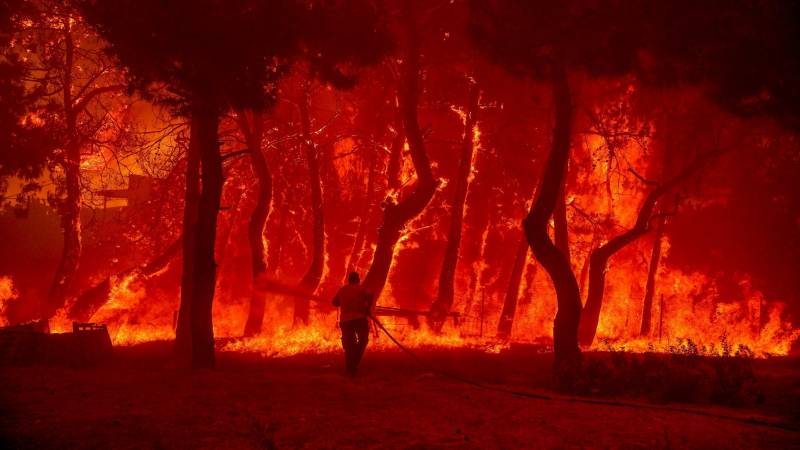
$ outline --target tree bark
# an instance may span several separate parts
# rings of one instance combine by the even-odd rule
[[[65,168],[66,197],[59,206],[63,236],[63,246],[61,256],[49,294],[47,307],[43,315],[44,318],[50,318],[63,306],[68,292],[74,282],[78,268],[82,249],[80,212],[81,206],[80,177],[80,149],[75,143],[69,143],[67,147]]]
[[[312,249],[312,259],[309,267],[300,283],[300,290],[312,295],[320,283],[323,271],[325,252],[325,238],[322,190],[317,146],[313,143],[309,111],[309,88],[307,84],[304,88],[303,97],[299,105],[302,139],[308,165],[311,191],[312,227],[313,244]],[[310,306],[310,300],[306,297],[299,297],[295,299],[294,319],[295,324],[307,324],[309,320]]]
[[[265,260],[263,234],[270,211],[272,199],[272,178],[261,143],[263,136],[263,119],[260,111],[253,111],[249,114],[253,123],[249,123],[246,112],[240,113],[240,126],[250,152],[252,169],[256,176],[258,193],[255,206],[251,214],[248,224],[248,239],[251,255],[251,269],[254,284],[266,271],[267,265]],[[260,333],[262,327],[266,301],[264,293],[253,290],[251,296],[249,311],[244,331],[244,336],[252,336]]]
[[[655,281],[660,261],[661,249],[661,244],[665,226],[665,217],[660,217],[656,226],[656,233],[651,254],[650,261],[643,302],[642,320],[640,332],[640,336],[645,336],[649,335],[651,327],[652,309],[652,305],[655,292]]]
[[[552,85],[555,108],[555,123],[553,133],[552,149],[548,157],[536,199],[523,225],[528,243],[537,259],[548,273],[556,290],[558,308],[554,323],[553,337],[554,341],[555,365],[557,372],[573,370],[580,358],[580,350],[578,346],[577,334],[581,313],[581,303],[577,281],[567,258],[552,242],[548,233],[548,223],[556,206],[559,194],[564,182],[566,167],[569,157],[572,123],[572,99],[566,72],[563,67],[554,66]]]
[[[458,170],[455,176],[455,190],[450,207],[451,217],[447,243],[439,278],[437,299],[431,306],[432,328],[436,331],[440,331],[452,306],[454,299],[454,283],[462,235],[462,225],[474,150],[474,132],[477,122],[477,115],[480,92],[477,85],[473,83],[470,89],[466,113]]]
[[[63,244],[61,257],[55,273],[49,292],[47,302],[42,312],[42,318],[49,319],[63,306],[68,292],[75,280],[82,250],[80,213],[81,207],[80,165],[80,139],[77,128],[77,118],[78,110],[72,106],[74,101],[72,94],[73,84],[72,69],[73,71],[75,50],[71,30],[70,19],[66,18],[64,25],[65,53],[63,81],[63,105],[67,137],[67,142],[65,148],[65,156],[62,166],[64,171],[66,196],[58,206],[63,234]]]
[[[519,295],[519,291],[529,248],[526,239],[523,237],[520,241],[515,256],[502,310],[501,313],[497,333],[499,338],[506,339],[510,338],[517,306]]]
[[[379,230],[372,263],[363,284],[377,299],[386,283],[395,248],[404,227],[409,221],[421,213],[433,197],[437,184],[433,177],[417,115],[420,71],[419,62],[419,45],[415,21],[410,2],[405,2],[404,7],[404,19],[403,28],[407,41],[406,54],[401,66],[401,83],[398,96],[404,129],[409,146],[409,150],[417,177],[417,182],[413,192],[396,204],[388,200],[385,207],[383,222]]]
[[[558,249],[565,257],[571,266],[571,256],[569,244],[569,240],[568,225],[566,209],[566,193],[567,185],[565,173],[565,179],[559,192],[555,208],[553,213],[554,231],[555,244]],[[568,170],[568,162],[566,167],[565,172]]]
[[[189,144],[187,150],[187,164],[186,168],[182,242],[182,266],[180,304],[176,329],[175,354],[179,359],[188,363],[191,358],[191,316],[194,264],[194,245],[200,195],[200,164],[199,143],[201,122],[197,114],[192,114],[191,119]]]
[[[192,286],[191,328],[192,368],[213,368],[215,364],[212,310],[216,280],[215,246],[217,218],[220,206],[223,183],[222,159],[219,151],[218,132],[219,113],[215,105],[201,104],[195,106],[193,125],[198,124],[198,143],[201,165],[202,188],[199,197],[196,232],[194,242]]]

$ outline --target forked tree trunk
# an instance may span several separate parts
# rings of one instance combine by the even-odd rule
[[[312,295],[320,283],[323,271],[325,251],[325,238],[322,190],[317,146],[313,142],[309,112],[309,87],[305,86],[303,96],[299,106],[302,138],[309,171],[311,192],[312,226],[312,259],[309,267],[301,281],[299,287],[302,292]],[[294,324],[307,324],[309,320],[310,304],[308,297],[299,297],[295,299]]]
[[[640,332],[640,336],[648,336],[651,328],[652,308],[653,300],[655,293],[655,282],[661,255],[661,244],[665,226],[665,217],[660,217],[656,226],[656,232],[651,255],[643,302],[642,319]]]
[[[215,247],[217,218],[220,207],[223,183],[222,159],[219,151],[218,132],[219,114],[214,105],[202,105],[195,113],[198,125],[198,144],[201,163],[201,173],[202,187],[198,205],[197,224],[194,243],[192,287],[191,326],[192,368],[213,368],[215,364],[212,310],[216,281]]]
[[[638,213],[636,225],[629,230],[613,238],[591,252],[589,266],[589,282],[587,298],[580,324],[579,335],[580,345],[587,347],[591,345],[594,339],[598,324],[604,295],[606,271],[609,259],[620,250],[633,242],[649,230],[648,224],[656,198],[652,198],[652,192]]]
[[[180,303],[176,331],[175,352],[177,357],[188,364],[191,358],[191,316],[194,264],[194,247],[200,192],[200,174],[199,133],[200,121],[196,113],[191,118],[189,143],[187,150],[187,163],[185,181],[185,194],[183,218],[182,249],[182,265]]]
[[[586,347],[590,346],[595,338],[604,296],[605,278],[609,259],[619,251],[649,231],[656,204],[661,197],[702,168],[706,161],[722,153],[723,149],[718,149],[699,157],[676,176],[656,187],[648,193],[639,209],[636,222],[632,228],[593,250],[590,256],[588,293],[580,325],[579,336],[580,344]]]
[[[477,124],[477,116],[480,93],[477,84],[473,83],[470,89],[464,126],[464,132],[461,145],[461,151],[458,168],[455,178],[455,190],[450,207],[450,225],[445,253],[441,268],[438,285],[438,295],[431,307],[431,326],[436,331],[440,331],[453,304],[455,275],[459,256],[459,251],[461,243],[463,218],[474,151],[474,131]]]
[[[240,126],[250,152],[252,169],[256,176],[258,193],[255,206],[251,214],[248,224],[248,239],[251,256],[251,270],[254,283],[265,274],[267,267],[265,259],[263,236],[272,201],[272,178],[262,146],[263,130],[263,119],[260,111],[252,111],[249,115],[252,120],[248,121],[247,113],[240,114]],[[261,332],[265,308],[265,294],[252,289],[249,311],[244,331],[244,336],[252,336]]]
[[[504,303],[499,320],[497,333],[499,338],[506,339],[510,338],[517,307],[519,295],[519,291],[529,248],[526,239],[523,237],[518,245],[513,264],[510,278],[505,297]]]
[[[552,148],[547,160],[541,182],[537,192],[537,197],[523,225],[528,243],[537,259],[548,273],[556,290],[558,308],[554,322],[553,336],[554,340],[555,366],[557,372],[571,372],[581,357],[578,345],[577,334],[581,313],[581,304],[578,285],[568,259],[552,242],[548,233],[548,223],[553,214],[564,180],[566,167],[569,157],[572,123],[572,99],[566,72],[562,67],[554,66],[552,84],[555,107],[555,123],[553,133]]]
[[[404,130],[408,141],[410,153],[417,177],[417,183],[413,192],[396,204],[388,201],[385,207],[383,222],[379,229],[373,261],[363,284],[377,299],[386,283],[395,248],[404,227],[409,221],[421,213],[433,197],[436,188],[417,115],[420,71],[419,64],[419,45],[415,22],[409,1],[404,6],[404,32],[407,38],[406,54],[401,66],[401,85],[399,91],[399,101]]]

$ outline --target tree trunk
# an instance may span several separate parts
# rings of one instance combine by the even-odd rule
[[[436,331],[440,331],[452,306],[454,299],[454,283],[461,242],[463,218],[474,151],[474,132],[477,122],[477,115],[480,92],[476,84],[471,85],[466,113],[458,170],[455,176],[455,190],[450,207],[451,213],[447,244],[439,278],[437,299],[431,306],[432,328]]]
[[[263,236],[272,201],[272,178],[261,143],[263,136],[263,126],[262,115],[260,111],[254,111],[249,114],[252,119],[252,124],[248,123],[247,113],[241,113],[240,118],[240,126],[250,151],[252,169],[256,176],[258,193],[255,206],[251,214],[248,225],[248,239],[251,255],[251,270],[254,284],[266,271],[267,267],[265,259]],[[249,311],[244,331],[244,336],[251,336],[261,333],[265,308],[265,297],[264,293],[253,290],[251,296]]]
[[[311,190],[312,221],[312,228],[313,242],[311,263],[299,286],[301,291],[312,295],[320,283],[323,271],[325,252],[325,239],[322,190],[317,146],[313,142],[309,112],[309,86],[305,85],[303,97],[299,105],[303,144],[308,164]],[[307,324],[309,320],[310,300],[306,297],[297,297],[295,301],[294,320],[295,324]]]
[[[405,2],[404,7],[404,33],[407,39],[406,54],[401,66],[401,85],[399,91],[399,101],[404,130],[409,146],[409,151],[417,176],[417,183],[413,192],[396,204],[388,200],[385,207],[383,222],[379,229],[373,261],[364,281],[364,285],[377,299],[386,282],[393,257],[395,247],[405,225],[412,219],[421,213],[433,197],[437,184],[433,177],[417,115],[420,71],[419,62],[419,45],[415,22],[410,2]]]
[[[196,109],[193,124],[198,123],[198,143],[201,165],[202,187],[198,205],[197,224],[194,242],[194,269],[192,277],[192,304],[190,314],[191,320],[192,368],[213,368],[215,364],[212,312],[216,277],[215,246],[217,218],[220,206],[223,183],[222,159],[219,151],[218,132],[219,113],[214,105],[195,105]]]
[[[555,208],[553,213],[554,231],[555,244],[559,251],[565,256],[571,267],[571,256],[569,244],[569,240],[568,225],[566,209],[566,192],[567,186],[565,173],[565,180],[559,192]],[[568,162],[565,171],[568,171]]]
[[[514,260],[504,303],[499,320],[497,333],[499,338],[506,339],[510,338],[517,306],[520,286],[524,270],[528,252],[528,244],[524,236],[518,245]]]
[[[586,283],[588,278],[589,266],[589,258],[588,254],[583,262],[579,276],[579,289],[582,299],[586,288]],[[589,255],[595,248],[596,244],[595,240],[596,236],[596,229],[591,242],[589,251]]]
[[[578,284],[567,258],[553,243],[548,234],[548,223],[554,211],[565,176],[565,170],[569,157],[572,123],[572,99],[566,72],[564,68],[556,66],[553,70],[553,95],[555,106],[555,123],[553,133],[552,149],[548,157],[536,199],[523,225],[528,242],[535,256],[550,276],[556,291],[558,308],[554,323],[553,337],[554,341],[555,367],[558,372],[573,370],[580,358],[580,350],[578,346],[577,334],[581,313],[581,303]]]
[[[703,165],[705,161],[721,153],[724,149],[719,149],[697,158],[694,162],[685,168],[676,176],[651,190],[645,198],[638,212],[636,222],[632,228],[593,250],[590,255],[588,295],[581,320],[579,335],[580,344],[587,347],[591,345],[596,334],[604,295],[605,283],[605,276],[609,259],[620,250],[648,232],[650,228],[649,224],[656,206],[657,201],[666,193],[698,171]]]
[[[653,244],[643,303],[642,320],[640,332],[640,336],[645,336],[649,335],[651,327],[652,305],[655,292],[655,281],[660,260],[661,250],[661,243],[664,231],[665,223],[665,218],[661,217],[658,222],[656,228],[656,235]]]
[[[175,352],[179,359],[188,363],[191,358],[191,314],[194,265],[194,246],[200,194],[200,165],[199,140],[201,123],[197,114],[193,114],[191,118],[190,138],[187,150],[187,161],[185,181],[185,196],[183,217],[181,290],[176,333]]]
[[[66,197],[58,206],[63,234],[63,245],[61,257],[50,288],[47,302],[42,312],[42,319],[50,319],[64,304],[68,292],[75,280],[82,250],[80,213],[81,207],[80,166],[80,139],[77,128],[77,112],[73,107],[72,89],[73,85],[72,73],[74,62],[74,46],[69,19],[64,24],[65,52],[65,66],[63,84],[63,102],[67,139],[65,157],[62,166],[64,172]]]
[[[50,318],[63,306],[68,292],[74,282],[78,267],[82,249],[80,211],[81,207],[80,176],[80,151],[76,144],[68,144],[67,151],[67,160],[64,166],[65,171],[66,197],[59,206],[63,236],[63,246],[61,256],[49,294],[47,307],[43,315],[44,318]]]
[[[132,267],[105,278],[104,280],[79,295],[76,301],[71,307],[69,311],[68,316],[71,320],[79,322],[85,322],[91,319],[95,312],[103,306],[108,301],[111,290],[111,281],[112,277],[117,279],[126,277],[132,274],[137,273],[144,277],[148,277],[161,270],[168,264],[181,248],[181,239],[179,238],[171,244],[159,255],[153,259],[143,264]]]
[[[362,255],[365,241],[367,224],[373,208],[373,201],[377,159],[376,152],[371,152],[368,163],[369,167],[366,190],[364,198],[364,205],[360,213],[358,229],[355,236],[353,245],[348,260],[346,273],[354,272],[358,270],[358,263]]]
[[[395,113],[395,120],[394,127],[395,134],[391,142],[390,154],[387,169],[387,184],[390,191],[399,189],[400,185],[400,171],[404,147],[406,139],[404,131],[403,120],[399,104],[399,99],[396,98]]]

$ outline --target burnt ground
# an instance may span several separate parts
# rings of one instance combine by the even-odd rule
[[[267,360],[251,355],[220,353],[215,371],[191,371],[170,367],[166,343],[118,349],[112,361],[98,368],[39,367],[0,367],[0,448],[212,448],[649,448],[800,448],[800,365],[796,359],[763,360],[751,362],[758,380],[759,395],[752,400],[718,398],[686,404],[634,395],[606,394],[595,388],[592,400],[628,402],[645,408],[523,398],[472,386],[430,372],[399,352],[368,352],[357,379],[342,377],[340,354],[306,355]],[[466,350],[421,350],[422,357],[443,369],[456,372],[492,386],[556,396],[550,371],[550,356],[514,350],[498,355]]]

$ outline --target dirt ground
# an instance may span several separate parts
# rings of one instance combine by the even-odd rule
[[[342,377],[340,354],[310,355],[268,360],[240,354],[220,354],[216,371],[192,371],[170,368],[164,345],[117,350],[113,361],[101,367],[80,369],[60,367],[0,367],[0,448],[228,449],[249,448],[750,448],[800,448],[800,423],[795,395],[800,391],[800,369],[796,361],[759,364],[771,387],[763,404],[742,409],[707,405],[654,405],[654,409],[636,408],[523,398],[471,386],[429,372],[398,352],[368,352],[357,379]],[[550,389],[549,356],[494,355],[464,350],[421,351],[423,358],[490,385],[556,395]],[[736,417],[742,421],[667,410],[665,406]],[[790,429],[746,422],[752,416]]]

